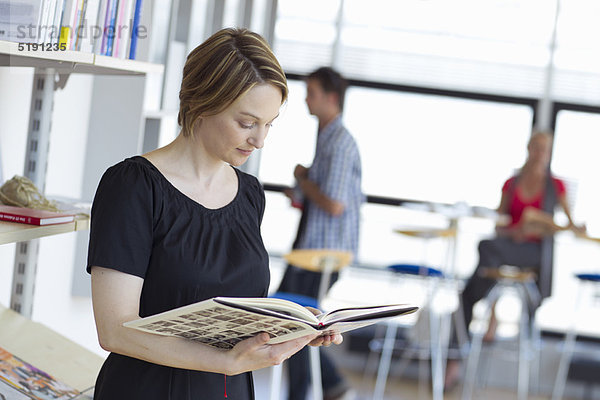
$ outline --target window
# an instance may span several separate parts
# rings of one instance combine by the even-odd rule
[[[293,171],[297,164],[309,165],[314,157],[317,133],[317,120],[309,115],[305,102],[306,91],[304,82],[290,80],[288,84],[289,88],[289,99],[282,108],[279,116],[274,122],[265,141],[265,147],[260,152],[260,167],[258,176],[261,181],[292,186],[294,182]]]
[[[343,121],[357,141],[361,153],[363,172],[363,192],[370,195],[453,204],[459,202],[491,208],[497,207],[503,182],[525,161],[526,144],[530,134],[533,111],[530,106],[358,87],[350,87],[347,94]],[[269,134],[265,148],[261,152],[259,179],[263,182],[293,186],[293,169],[297,163],[309,165],[314,155],[317,128],[316,119],[308,114],[304,101],[305,85],[300,81],[290,81],[290,98]],[[402,224],[442,226],[448,223],[445,218],[378,205],[365,205],[361,211],[363,223],[359,253],[360,261],[366,263],[386,263],[397,259],[396,245],[389,245],[400,241],[401,248],[415,250],[414,254],[403,253],[404,261],[420,261],[423,254],[409,241],[405,243],[392,230]],[[281,253],[289,251],[296,232],[300,212],[289,207],[289,201],[278,193],[268,193],[263,233],[267,247],[271,252]],[[471,232],[491,231],[491,223],[461,221],[461,227],[468,231],[462,241],[475,250],[477,236]],[[474,267],[473,252],[463,251],[460,262],[468,272]]]
[[[345,123],[358,142],[363,164],[363,188],[366,193],[383,196],[446,203],[466,202],[470,204],[494,208],[498,205],[500,189],[505,179],[524,162],[526,154],[526,145],[531,129],[533,110],[527,106],[384,90],[353,87],[348,91],[344,115]]]
[[[566,179],[573,191],[569,197],[574,218],[579,221],[586,222],[589,233],[593,236],[600,236],[600,213],[597,208],[600,203],[600,187],[598,183],[598,171],[600,171],[600,160],[597,155],[600,144],[600,114],[563,110],[558,113],[555,133],[552,168],[555,174]]]
[[[600,146],[600,114],[575,111],[562,110],[558,113],[555,133],[552,169],[556,175],[566,180],[573,216],[576,222],[585,223],[590,236],[600,237],[600,213],[597,208],[600,203],[600,188],[598,184],[598,171],[600,171],[600,161],[597,156],[597,150]],[[597,271],[598,260],[600,259],[600,247],[597,243],[575,238],[571,233],[557,234],[556,242],[554,280],[554,295],[563,299],[572,298],[573,294],[577,289],[577,284],[573,276],[575,272]],[[567,222],[563,217],[562,222]]]

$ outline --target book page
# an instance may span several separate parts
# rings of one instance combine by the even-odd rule
[[[337,322],[330,325],[326,327],[326,329],[322,330],[322,335],[338,334],[357,329],[388,320],[390,318],[385,317],[381,318],[375,318],[366,320],[349,322]]]
[[[227,302],[227,303],[258,308],[265,310],[273,311],[315,324],[319,324],[319,321],[313,313],[305,307],[291,301],[277,298],[216,298],[218,302],[219,300]]]
[[[323,314],[318,317],[321,322],[326,325],[330,325],[340,321],[348,322],[359,321],[387,318],[395,316],[409,314],[415,312],[418,308],[413,306],[409,306],[404,304],[400,304],[396,305],[372,306],[366,307],[339,309]]]
[[[265,332],[271,337],[270,344],[279,343],[316,332],[314,328],[302,322],[290,319],[274,317],[218,303],[213,299],[211,299],[156,315],[125,323],[124,326],[152,333],[179,337],[197,341],[201,343],[222,349],[231,349],[239,342]]]

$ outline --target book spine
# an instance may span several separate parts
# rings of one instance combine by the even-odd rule
[[[22,0],[18,1],[12,0],[0,0],[0,40],[28,43],[37,43],[39,39],[41,30],[44,23],[42,18],[44,17],[42,0]]]
[[[58,26],[59,29],[58,34],[59,34],[58,41],[59,45],[64,45],[65,48],[68,48],[68,40],[69,30],[64,28],[66,28],[65,24],[67,23],[69,13],[68,6],[68,0],[63,0],[60,18]]]
[[[134,11],[135,0],[126,0],[126,4],[122,21],[123,21],[121,26],[122,30],[120,34],[120,43],[119,48],[118,57],[123,59],[128,58],[132,24],[133,13]]]
[[[124,22],[123,23],[125,9],[127,0],[120,0],[115,24],[115,36],[113,42],[113,56],[118,57],[119,55],[121,44],[122,43],[121,36],[122,35]]]
[[[139,27],[141,12],[143,0],[136,0],[133,18],[131,30],[131,34],[129,54],[129,59],[135,60],[136,56],[138,35],[138,31]]]
[[[36,43],[44,43],[46,39],[47,28],[48,24],[50,9],[52,0],[43,0],[41,16],[40,23],[37,30],[38,30],[36,37]]]
[[[67,49],[69,48],[71,32],[70,27],[66,26],[61,28],[59,41],[59,45],[63,45],[64,43],[64,48]]]
[[[74,50],[80,51],[81,49],[82,43],[86,34],[86,19],[88,0],[82,0],[82,10],[80,16],[80,20],[78,25],[78,29],[76,33],[76,49]]]
[[[81,46],[80,51],[88,53],[92,53],[95,39],[98,35],[98,29],[96,24],[100,5],[100,0],[88,0],[84,20],[84,28],[85,28],[82,40],[81,41]]]
[[[104,18],[102,38],[102,41],[99,54],[104,55],[106,52],[107,41],[108,37],[108,33],[110,22],[111,9],[115,0],[106,0],[107,3],[106,6]]]
[[[59,41],[60,35],[60,24],[63,11],[64,5],[65,0],[56,0],[56,6],[53,18],[53,22],[51,28],[51,42],[56,45]]]
[[[76,0],[77,5],[73,23],[72,28],[71,50],[76,50],[77,48],[78,32],[78,27],[80,23],[82,16],[83,0]]]
[[[100,0],[99,8],[96,23],[96,28],[98,35],[94,39],[93,50],[92,50],[94,54],[101,54],[102,43],[104,38],[105,26],[106,14],[107,4],[107,0]]]
[[[54,31],[54,25],[56,9],[58,6],[58,0],[52,0],[50,7],[45,29],[45,38],[44,43],[53,43],[54,37],[53,33]]]
[[[0,221],[4,221],[8,222],[19,223],[34,225],[40,225],[40,219],[38,218],[26,216],[22,216],[8,213],[0,212]]]
[[[111,8],[110,23],[109,21],[107,36],[106,51],[104,55],[108,56],[112,56],[114,40],[115,36],[115,29],[116,19],[118,7],[118,3],[124,0],[114,0]]]
[[[69,45],[69,49],[72,50],[74,49],[74,36],[76,32],[77,20],[77,16],[79,12],[79,6],[80,0],[72,0],[71,8],[70,23],[70,28]]]

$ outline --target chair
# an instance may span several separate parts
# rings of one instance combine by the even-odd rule
[[[328,289],[332,274],[349,265],[352,261],[353,256],[351,252],[342,250],[322,249],[297,249],[283,256],[288,263],[305,270],[322,273],[317,298],[319,302],[323,300]]]
[[[313,399],[322,399],[323,395],[322,393],[321,372],[319,354],[319,347],[309,347],[309,353],[311,369],[312,389]],[[277,292],[268,297],[272,297],[292,301],[306,307],[318,308],[318,304],[317,300],[311,297],[291,293]],[[272,366],[270,400],[279,400],[280,396],[280,386],[282,378],[283,364],[280,364],[273,367]]]
[[[531,324],[530,305],[538,304],[541,297],[535,283],[535,273],[521,270],[515,267],[503,266],[499,268],[485,268],[481,271],[485,277],[495,279],[496,283],[485,298],[487,304],[484,315],[484,319],[489,319],[492,307],[502,294],[511,291],[516,293],[521,302],[522,310],[519,325],[519,335],[518,386],[518,400],[524,400],[528,397],[530,372],[529,353],[532,347],[533,330]],[[462,396],[463,400],[471,399],[474,390],[475,382],[482,345],[484,332],[476,332],[473,336],[468,357]]]
[[[277,292],[269,297],[273,297],[293,301],[303,306],[307,307],[318,308],[328,289],[332,273],[338,271],[351,263],[352,259],[352,253],[347,251],[323,249],[297,249],[283,256],[287,262],[293,265],[306,270],[321,272],[322,274],[317,298],[292,293],[282,292]],[[311,372],[312,388],[312,398],[315,400],[323,400],[320,360],[319,347],[315,347],[309,346],[309,355]],[[282,364],[272,367],[270,400],[279,400],[280,392],[280,385],[282,377]]]
[[[450,336],[450,313],[437,315],[432,310],[430,305],[440,286],[440,282],[455,282],[439,269],[426,266],[428,244],[431,239],[442,238],[449,239],[446,257],[446,270],[452,272],[454,265],[455,240],[457,232],[456,219],[451,217],[450,227],[446,228],[427,228],[395,229],[394,232],[410,237],[424,239],[423,256],[422,265],[412,264],[397,264],[389,266],[389,270],[396,274],[427,280],[427,296],[421,310],[420,315],[427,313],[429,317],[429,344],[424,348],[432,360],[431,369],[433,399],[438,400],[443,399],[443,386],[447,353]],[[395,339],[398,328],[398,324],[391,320],[386,326],[386,331],[381,350],[381,354],[373,397],[376,400],[382,399],[385,391],[386,382],[390,367],[392,354],[395,346]],[[419,378],[421,386],[423,385],[426,370],[423,366],[424,357],[419,357],[421,360]],[[406,353],[405,362],[409,362],[409,357],[416,351],[422,350],[423,345],[418,345]],[[422,386],[420,392],[424,391]]]
[[[404,361],[408,362],[415,352],[419,352],[420,366],[419,379],[421,384],[425,381],[423,376],[426,371],[424,367],[422,353],[426,353],[431,359],[431,368],[433,399],[438,400],[443,399],[443,385],[445,365],[450,332],[450,319],[451,313],[436,314],[432,309],[431,304],[439,288],[445,277],[442,271],[435,268],[412,264],[395,264],[387,267],[388,270],[398,275],[408,276],[426,280],[428,289],[421,311],[425,310],[429,317],[429,342],[425,348],[420,344],[413,346],[409,345],[404,354]],[[382,345],[373,398],[375,400],[383,399],[387,379],[389,372],[393,352],[396,346],[396,336],[399,324],[393,320],[386,323],[386,330]],[[372,343],[371,350],[374,347]]]
[[[576,322],[579,316],[581,302],[584,292],[592,286],[598,287],[600,283],[600,274],[588,273],[575,274],[575,277],[579,280],[580,288],[577,293],[574,305],[574,311],[571,315],[571,320],[565,338],[553,391],[552,396],[552,400],[558,400],[562,398],[569,370],[570,362],[574,352],[577,335],[576,328]]]

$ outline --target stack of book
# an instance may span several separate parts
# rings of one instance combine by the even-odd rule
[[[144,0],[0,0],[0,34],[0,39],[15,42],[54,45],[61,50],[74,50],[121,58],[136,59],[138,39],[146,37],[147,27],[140,24]]]

